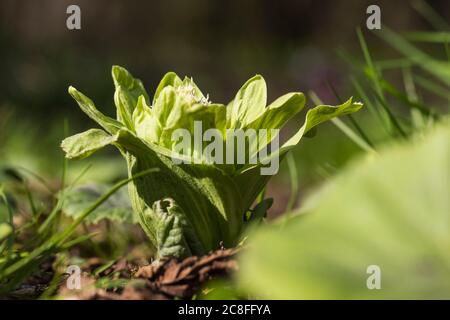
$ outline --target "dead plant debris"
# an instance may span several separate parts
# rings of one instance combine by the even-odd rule
[[[190,299],[204,285],[210,280],[220,277],[227,277],[239,268],[235,255],[239,252],[239,248],[224,249],[222,248],[204,256],[193,256],[183,259],[169,258],[140,267],[136,267],[124,260],[120,260],[102,273],[104,275],[116,274],[129,280],[125,286],[119,289],[107,289],[98,287],[96,278],[84,271],[81,280],[81,290],[69,290],[63,285],[59,292],[60,298],[67,299],[110,300],[144,300],[153,299],[162,300],[178,298],[183,299]]]

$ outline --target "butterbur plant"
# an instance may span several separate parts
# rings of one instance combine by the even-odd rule
[[[236,246],[246,224],[247,214],[271,176],[262,174],[261,168],[267,165],[269,159],[282,159],[289,150],[297,145],[303,136],[315,126],[334,117],[355,112],[363,105],[349,100],[338,106],[320,105],[308,111],[303,126],[281,146],[271,146],[270,151],[256,161],[250,161],[251,153],[245,162],[212,161],[203,151],[208,148],[212,156],[231,137],[226,133],[232,130],[254,130],[258,132],[263,130],[266,134],[258,137],[258,146],[253,149],[246,137],[247,150],[261,151],[272,141],[279,138],[273,132],[282,128],[288,120],[301,111],[305,104],[305,96],[299,92],[285,94],[266,107],[266,85],[264,79],[258,75],[247,81],[228,105],[212,102],[199,89],[191,78],[180,79],[175,73],[169,72],[163,77],[151,101],[142,83],[122,67],[114,66],[112,72],[115,88],[114,100],[117,110],[116,120],[98,111],[92,100],[71,86],[68,91],[86,114],[100,125],[103,129],[91,129],[65,139],[61,145],[68,158],[83,158],[108,145],[114,145],[125,158],[130,176],[150,168],[159,168],[159,171],[133,180],[129,185],[129,193],[133,208],[138,216],[140,224],[148,236],[157,258],[169,256],[181,257],[204,254],[219,247],[221,243],[226,247]],[[217,134],[196,141],[197,127],[199,123],[205,134],[208,129],[214,129]],[[185,137],[186,132],[192,141],[192,146],[184,144],[181,151],[178,143],[181,136]],[[205,140],[210,141],[216,148],[212,148]],[[244,151],[234,148],[237,153]],[[225,154],[231,151],[226,148]]]

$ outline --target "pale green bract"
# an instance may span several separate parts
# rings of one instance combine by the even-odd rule
[[[151,102],[140,80],[136,79],[123,67],[113,66],[112,74],[116,90],[114,97],[117,110],[117,119],[111,118],[99,112],[91,100],[73,87],[69,87],[69,92],[86,114],[104,129],[92,129],[65,139],[61,144],[67,158],[82,158],[107,145],[115,145],[127,160],[129,175],[154,167],[160,168],[159,172],[134,180],[129,187],[131,202],[141,225],[149,237],[157,258],[168,256],[179,257],[202,254],[219,247],[221,243],[227,247],[236,246],[245,223],[244,217],[270,177],[260,175],[260,164],[222,165],[207,162],[174,164],[172,151],[174,146],[171,134],[177,129],[186,129],[193,135],[193,121],[200,121],[204,130],[215,128],[223,134],[229,129],[281,129],[286,122],[304,108],[305,98],[301,92],[284,94],[267,107],[266,86],[264,79],[258,75],[247,81],[228,105],[211,103],[190,78],[181,79],[173,72],[167,73],[161,81]],[[337,116],[354,112],[363,106],[350,100],[338,106],[319,106],[308,111],[305,123],[278,151],[280,157],[297,144],[305,133],[318,124]]]

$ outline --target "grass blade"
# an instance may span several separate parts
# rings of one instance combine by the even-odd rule
[[[450,85],[450,65],[446,62],[440,61],[433,58],[427,54],[417,48],[398,34],[383,25],[383,31],[375,34],[388,43],[394,48],[424,70],[433,75],[445,83],[445,84]]]
[[[416,0],[412,2],[412,7],[423,17],[437,30],[449,30],[450,28],[449,24],[425,1],[421,0]]]
[[[409,41],[418,42],[442,43],[449,43],[450,41],[450,32],[412,32],[405,34],[405,38],[409,40]]]
[[[55,235],[25,257],[8,267],[0,273],[0,281],[14,274],[14,283],[16,284],[21,282],[23,278],[27,276],[32,268],[35,267],[42,258],[53,252],[64,244],[67,239],[72,235],[76,228],[83,220],[85,218],[119,189],[133,180],[154,172],[158,171],[157,167],[151,169],[145,170],[127,179],[120,181],[107,192],[97,199],[98,200],[88,208],[67,228],[61,233]],[[9,285],[7,289],[10,289]]]
[[[291,185],[290,196],[287,205],[286,210],[287,212],[291,212],[293,210],[297,200],[299,189],[299,177],[295,161],[295,159],[292,153],[288,153],[287,156],[287,161],[289,172]]]

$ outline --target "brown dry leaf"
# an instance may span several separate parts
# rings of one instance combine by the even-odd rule
[[[146,279],[146,286],[155,294],[162,294],[168,299],[176,297],[186,299],[192,297],[205,282],[217,276],[225,276],[237,270],[238,266],[237,262],[234,258],[239,249],[221,249],[202,257],[192,256],[180,261],[174,258],[161,261],[159,263],[141,267],[135,274],[135,277]]]

